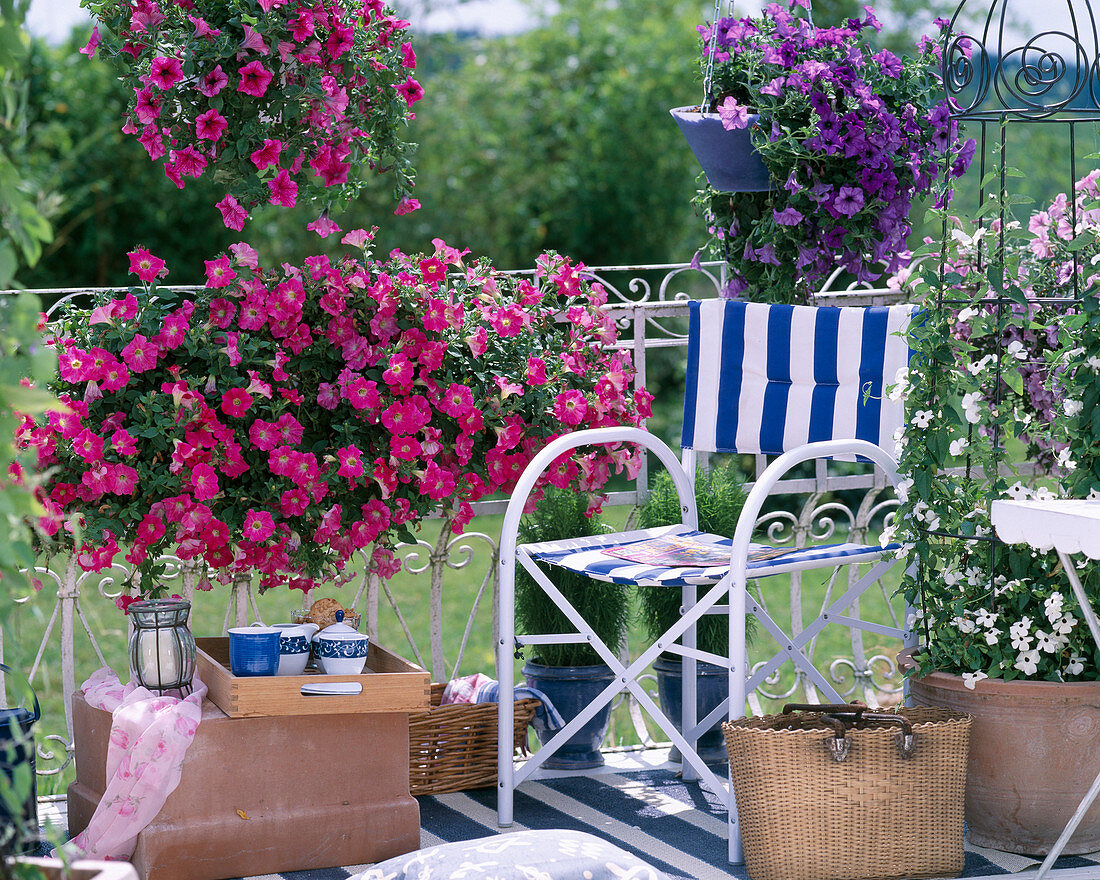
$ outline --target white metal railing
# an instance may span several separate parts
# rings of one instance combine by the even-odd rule
[[[393,615],[415,661],[431,671],[434,681],[473,671],[463,665],[478,613],[487,603],[495,616],[497,537],[479,531],[452,537],[444,526],[434,544],[421,540],[400,550],[406,570],[426,580],[429,620],[427,644],[417,639],[391,587],[359,571],[354,580],[355,595],[351,604],[363,614],[369,634],[377,636],[381,614]],[[694,267],[687,264],[600,267],[587,270],[609,290],[608,308],[620,328],[620,347],[632,351],[639,387],[648,386],[647,353],[687,345],[683,326],[689,299],[718,296],[725,284],[724,263],[710,262]],[[59,728],[60,719],[44,718],[39,739],[39,775],[59,775],[72,759],[72,723],[70,702],[77,683],[76,639],[87,637],[99,665],[105,664],[102,650],[82,608],[82,600],[115,601],[129,572],[123,564],[94,575],[81,571],[70,558],[61,570],[38,570],[57,594],[29,675],[34,683],[52,643],[59,642],[65,709],[64,734]],[[897,502],[885,494],[884,481],[869,474],[832,473],[819,461],[814,472],[781,483],[787,491],[806,495],[798,509],[770,511],[759,521],[772,543],[798,547],[844,533],[856,541],[883,524]],[[820,658],[818,665],[842,695],[876,701],[901,690],[892,654],[865,645],[863,631],[852,627],[849,656]],[[835,290],[839,272],[831,277],[815,299],[821,305],[881,305],[903,300],[899,290],[852,285]],[[244,624],[261,616],[250,581],[234,582],[227,598],[224,627]],[[813,686],[800,674],[787,679],[772,676],[751,704],[755,712],[765,707],[761,699],[816,698]],[[471,608],[454,608],[447,603],[447,572],[474,567],[483,574]],[[804,596],[802,574],[795,572],[783,597],[772,590],[755,598],[766,606],[789,602],[790,634],[795,637],[802,631]],[[174,592],[192,599],[200,574],[195,564],[175,561],[169,570]],[[644,466],[631,489],[610,493],[609,505],[632,505],[644,499],[649,474]],[[94,292],[87,288],[34,291],[41,296],[69,300]],[[478,514],[502,513],[507,500],[488,500],[474,505]],[[883,589],[890,620],[879,621],[897,626],[901,623],[895,602]],[[643,743],[649,738],[636,706],[630,706],[632,720]],[[465,621],[460,634],[448,630],[446,622]],[[844,590],[831,584],[825,602]],[[757,456],[756,474],[767,464],[763,456]],[[0,703],[5,692],[0,672]],[[0,631],[0,659],[4,634]]]

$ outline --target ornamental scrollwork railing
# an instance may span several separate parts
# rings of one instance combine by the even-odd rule
[[[434,540],[422,539],[398,549],[408,576],[417,580],[410,596],[402,597],[395,585],[368,575],[362,563],[346,574],[344,589],[354,596],[347,604],[359,611],[372,638],[385,632],[388,644],[432,672],[433,681],[479,671],[470,655],[486,629],[495,636],[497,540],[483,518],[502,513],[506,500],[489,500],[475,505],[479,530],[453,536],[443,527]],[[38,733],[39,776],[60,776],[72,761],[71,699],[79,677],[106,663],[100,640],[84,612],[84,603],[93,601],[113,604],[126,591],[131,572],[124,564],[98,574],[82,572],[73,557],[58,557],[36,574],[55,595],[29,675],[33,683],[42,678],[42,663],[51,650],[61,657],[60,677],[65,706],[63,731],[60,717],[45,717]],[[632,351],[640,385],[646,384],[646,355],[655,348],[685,346],[687,299],[718,296],[724,284],[724,264],[592,268],[588,271],[608,289],[608,307],[623,332],[619,345]],[[869,474],[833,473],[821,462],[812,473],[798,473],[779,485],[805,498],[789,509],[767,511],[759,525],[768,542],[798,547],[840,535],[857,539],[885,523],[896,501],[884,496],[884,481]],[[849,647],[842,656],[822,656],[814,662],[839,694],[880,703],[897,699],[902,685],[893,660],[893,645],[864,645],[864,632],[852,628]],[[804,675],[769,675],[749,706],[756,712],[764,711],[787,698],[813,702],[818,693]],[[223,629],[262,619],[263,604],[250,580],[241,579],[219,594],[224,606]],[[755,597],[765,608],[786,605],[792,633],[801,631],[806,592],[799,572],[786,577],[786,589],[756,584]],[[815,298],[818,304],[870,305],[902,300],[899,289],[843,286],[838,272]],[[171,559],[169,569],[173,591],[195,603],[220,601],[194,563]],[[448,602],[447,575],[457,571],[476,572],[472,607],[457,608]],[[640,707],[624,698],[615,711],[626,714],[635,737],[643,746],[652,744]],[[631,488],[609,494],[609,505],[634,505],[645,498],[648,474],[644,468]],[[428,598],[428,633],[419,632],[410,619],[411,602],[423,603]],[[897,604],[883,585],[883,627],[899,624]],[[71,299],[92,293],[85,290],[36,291],[42,297]],[[74,646],[79,638],[89,642],[92,656],[78,665]],[[758,475],[768,462],[758,455],[753,466]],[[121,616],[115,638],[125,639]],[[313,596],[302,596],[302,607],[308,607]],[[29,607],[30,595],[18,601]],[[826,585],[826,602],[834,586]]]

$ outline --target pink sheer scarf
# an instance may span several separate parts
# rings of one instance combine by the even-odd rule
[[[201,705],[208,689],[196,675],[193,681],[193,692],[183,699],[155,693],[132,684],[122,685],[113,670],[105,667],[94,673],[81,687],[88,705],[112,712],[113,717],[106,762],[106,788],[87,828],[62,847],[70,856],[106,860],[128,860],[133,853],[139,833],[156,817],[167,798],[179,783],[185,755],[195,736],[201,717]]]

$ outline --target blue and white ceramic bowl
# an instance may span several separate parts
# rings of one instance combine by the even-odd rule
[[[325,674],[354,675],[362,674],[369,649],[369,636],[357,632],[342,624],[336,624],[317,633],[313,638],[314,652],[321,670]]]
[[[303,624],[276,624],[275,628],[280,630],[280,654],[277,675],[303,675],[310,656],[311,646],[311,639],[318,629],[317,625],[312,623]]]

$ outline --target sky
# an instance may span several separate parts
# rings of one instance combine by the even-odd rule
[[[463,26],[477,26],[486,34],[514,33],[522,29],[526,18],[523,3],[518,0],[471,0],[458,6],[434,3],[435,9],[429,16],[416,13],[414,3],[402,4],[403,14],[409,17],[416,29],[448,30]],[[80,8],[80,0],[32,0],[26,24],[32,34],[43,37],[53,43],[59,43],[67,37],[75,24],[90,21],[88,13]]]

